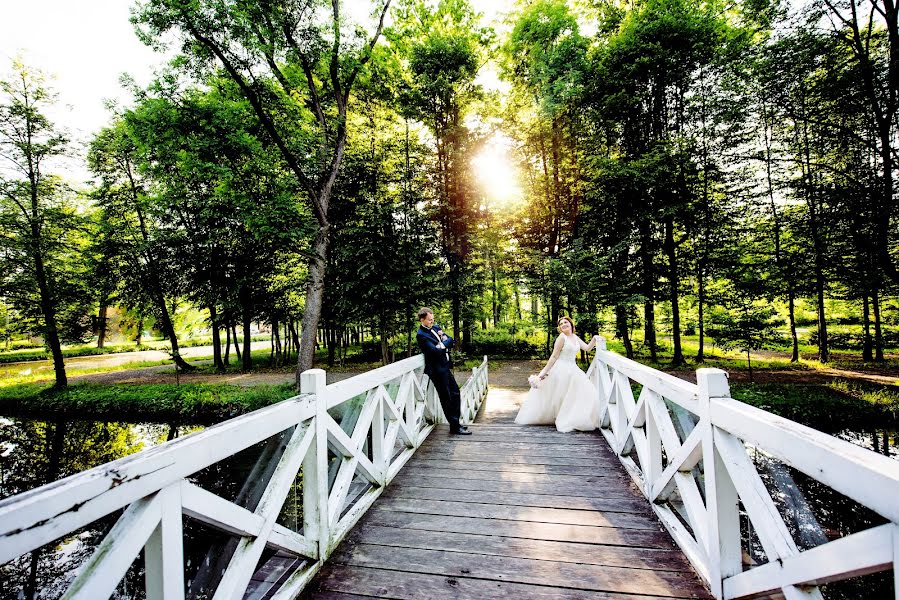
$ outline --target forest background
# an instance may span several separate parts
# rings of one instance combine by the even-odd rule
[[[710,366],[811,370],[839,367],[890,375],[899,341],[896,186],[899,31],[894,4],[877,0],[749,1],[647,0],[633,4],[592,0],[519,2],[511,12],[488,24],[467,0],[380,2],[361,12],[318,1],[221,3],[142,0],[131,11],[139,39],[173,57],[147,87],[126,81],[133,102],[110,108],[109,120],[81,155],[62,124],[47,118],[55,93],[39,67],[16,59],[2,82],[0,114],[0,280],[2,361],[51,357],[55,390],[67,387],[66,357],[161,335],[179,369],[195,369],[180,356],[184,344],[212,343],[211,371],[260,367],[303,370],[315,364],[387,363],[415,352],[416,310],[431,305],[465,357],[536,358],[548,355],[559,315],[573,315],[581,335],[606,334],[613,349],[661,368]],[[61,157],[83,162],[93,177],[80,183],[58,167]],[[21,375],[15,397],[46,393]],[[478,74],[497,72],[503,84],[486,90]],[[271,339],[268,351],[253,353],[253,334]]]

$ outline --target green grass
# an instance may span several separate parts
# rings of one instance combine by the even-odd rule
[[[758,384],[732,384],[731,389],[732,397],[745,403],[826,432],[834,432],[849,428],[858,430],[890,428],[899,428],[899,388],[869,384],[838,382],[826,385]]]
[[[92,356],[149,350],[158,350],[165,351],[171,348],[168,340],[150,340],[142,342],[140,347],[132,343],[124,344],[106,345],[102,348],[97,348],[95,344],[72,345],[63,347],[63,358],[70,358],[84,356]],[[31,347],[4,351],[0,351],[0,364],[16,362],[47,360],[51,358],[49,352],[43,347]],[[210,336],[191,338],[179,339],[179,348],[186,348],[211,345],[213,340]],[[252,341],[265,341],[270,338],[266,335],[252,336]]]
[[[100,419],[149,420],[162,422],[202,424],[213,423],[275,403],[295,395],[293,384],[271,385],[260,385],[247,388],[220,384],[134,384],[120,385],[86,384],[71,386],[62,391],[36,384],[22,384],[0,388],[0,414],[27,417],[65,416],[72,418],[95,418]]]

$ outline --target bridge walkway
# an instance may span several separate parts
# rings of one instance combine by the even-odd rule
[[[453,600],[469,598],[655,600],[674,598],[712,598],[662,526],[599,432],[561,434],[552,427],[515,426],[514,417],[526,391],[518,389],[491,388],[469,437],[450,437],[445,427],[435,430],[356,527],[336,550],[303,596],[318,600],[376,598]]]

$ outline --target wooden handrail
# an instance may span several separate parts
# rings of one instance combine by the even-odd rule
[[[141,452],[0,501],[0,563],[8,562],[120,510],[125,509],[63,596],[88,600],[110,596],[142,548],[145,556],[147,598],[166,600],[184,599],[183,514],[240,539],[217,586],[215,598],[241,597],[266,546],[307,560],[283,583],[277,597],[291,598],[302,589],[438,423],[444,420],[434,387],[425,385],[421,354],[329,386],[325,384],[325,371],[311,370],[301,374],[301,395]],[[270,457],[271,475],[254,511],[193,485],[187,477],[278,434],[283,442]],[[462,388],[463,417],[472,420],[487,393],[487,357]],[[303,478],[303,530],[296,532],[275,522],[301,469]],[[356,412],[337,421],[328,410],[340,408],[348,399],[364,397]],[[341,460],[335,476],[329,478],[329,447],[337,450]],[[368,487],[351,495],[359,474]],[[395,397],[386,387],[395,383]]]
[[[697,369],[697,384],[686,382],[606,350],[605,340],[597,335],[597,352],[587,374],[597,387],[603,435],[649,501],[658,517],[718,599],[750,598],[779,593],[789,600],[822,598],[818,585],[883,570],[897,571],[899,547],[899,462],[730,398],[727,374],[719,369]],[[747,447],[777,459],[885,517],[890,523],[800,551],[747,452]],[[750,567],[743,564],[744,541],[741,537],[739,508],[741,504],[769,560],[765,565]],[[631,382],[643,386],[637,398],[633,396]]]

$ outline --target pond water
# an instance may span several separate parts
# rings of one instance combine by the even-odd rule
[[[48,421],[0,417],[0,499],[38,487],[43,484],[117,459],[200,429],[202,426],[88,421]],[[120,515],[120,511],[0,567],[0,600],[19,600],[25,598],[55,599],[59,597]],[[271,458],[282,445],[283,433],[243,451],[192,476],[190,482],[253,511],[278,461]],[[184,518],[184,551],[189,598],[208,598],[218,584],[221,574],[236,546],[237,538],[214,530],[197,521]],[[112,596],[119,600],[143,598],[143,557],[138,557]],[[302,526],[301,484],[299,476],[294,483],[278,521],[282,525],[296,531]],[[267,569],[272,581],[258,583],[255,597],[262,598],[284,570],[297,564],[293,558],[278,557],[272,552],[265,552],[259,565],[274,564]]]

